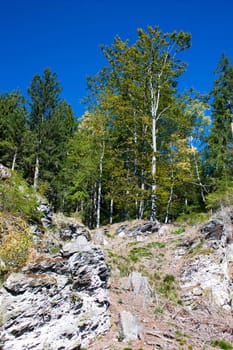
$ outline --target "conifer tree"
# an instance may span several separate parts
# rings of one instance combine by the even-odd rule
[[[26,127],[26,123],[27,113],[25,101],[24,97],[18,92],[11,92],[13,93],[2,94],[0,97],[0,161],[13,170],[22,160],[22,150],[24,142]]]
[[[233,134],[232,130],[233,120],[233,67],[230,63],[228,58],[224,55],[222,55],[216,71],[218,77],[214,82],[213,88],[211,92],[212,120],[212,127],[210,130],[210,134],[207,139],[208,144],[207,155],[208,176],[214,179],[227,181],[232,175],[233,171]]]
[[[62,197],[61,193],[63,193],[59,187],[62,183],[62,179],[61,170],[67,154],[67,146],[69,138],[73,135],[76,123],[73,111],[66,101],[60,98],[60,93],[62,89],[57,79],[57,74],[46,68],[42,76],[38,75],[34,76],[28,91],[31,99],[30,106],[30,117],[28,122],[29,126],[28,141],[31,146],[27,152],[29,152],[28,159],[32,168],[34,168],[33,181],[32,181],[34,189],[38,189],[39,181],[43,184],[45,191],[56,208],[61,205]]]

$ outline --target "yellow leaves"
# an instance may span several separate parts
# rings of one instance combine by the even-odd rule
[[[0,266],[0,273],[10,271],[14,269],[22,266],[26,261],[29,254],[29,251],[32,245],[32,234],[30,229],[27,223],[21,218],[10,215],[11,214],[0,213],[0,239],[1,243],[0,248],[0,258],[4,264],[4,268]]]

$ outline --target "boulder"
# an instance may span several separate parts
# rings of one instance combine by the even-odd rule
[[[153,234],[159,232],[160,227],[161,227],[160,223],[156,220],[157,221],[150,221],[146,223],[140,224],[135,227],[134,227],[127,232],[128,236],[133,237],[137,237],[138,235],[145,236]]]
[[[131,341],[135,341],[139,339],[140,335],[140,329],[139,324],[137,319],[131,312],[127,311],[122,311],[120,314],[120,336],[122,339],[122,340],[126,342]]]

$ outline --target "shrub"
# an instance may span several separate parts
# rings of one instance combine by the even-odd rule
[[[207,213],[199,212],[200,213],[194,212],[190,212],[192,213],[184,213],[179,216],[176,220],[175,223],[180,224],[184,224],[193,225],[204,222],[205,221],[209,218],[209,215]]]
[[[16,215],[23,216],[23,217],[32,221],[39,221],[41,217],[41,213],[37,210],[38,202],[36,195],[33,189],[22,179],[20,175],[15,173],[8,179],[0,182],[0,211],[12,213]]]
[[[0,213],[0,258],[4,264],[0,268],[0,274],[13,271],[18,268],[23,266],[27,259],[29,254],[29,251],[32,245],[32,236],[31,231],[28,225],[24,219],[5,213]]]

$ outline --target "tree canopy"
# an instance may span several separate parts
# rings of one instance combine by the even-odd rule
[[[208,96],[202,96],[197,92],[190,90],[181,92],[179,88],[179,78],[187,68],[181,53],[191,47],[191,34],[182,31],[166,33],[157,26],[149,26],[146,30],[139,28],[135,42],[124,41],[118,35],[113,41],[113,45],[101,47],[107,63],[97,74],[87,79],[88,94],[86,98],[87,112],[80,118],[76,117],[71,107],[61,96],[62,87],[56,74],[47,67],[42,74],[33,76],[28,91],[28,100],[19,92],[2,93],[0,97],[0,162],[18,172],[34,189],[47,197],[56,211],[61,210],[67,213],[77,215],[91,228],[101,224],[135,218],[141,219],[160,220],[167,223],[179,217],[208,210],[219,205],[215,193],[225,203],[232,200],[225,195],[232,192],[233,150],[233,67],[226,55],[222,55],[215,73],[217,77],[213,82],[213,87]]]

